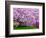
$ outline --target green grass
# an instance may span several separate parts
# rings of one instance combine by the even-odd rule
[[[17,30],[28,29],[35,29],[37,27],[29,26],[17,26],[19,27],[14,26],[14,29]]]

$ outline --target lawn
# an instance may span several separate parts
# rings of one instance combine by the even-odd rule
[[[22,30],[27,29],[36,29],[36,27],[30,26],[17,26],[19,27],[14,26],[14,29],[16,30],[20,30],[24,29]]]

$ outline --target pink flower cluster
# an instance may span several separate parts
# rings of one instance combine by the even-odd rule
[[[29,25],[36,24],[37,21],[39,24],[39,9],[33,8],[13,8],[13,17],[16,22],[18,18],[18,21],[22,22],[28,26]]]

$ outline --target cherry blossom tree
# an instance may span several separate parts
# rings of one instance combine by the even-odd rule
[[[33,25],[31,24],[37,24],[38,23],[39,25],[39,9],[35,8],[13,8],[13,17],[14,21],[23,22],[22,25],[31,26]],[[17,19],[18,19],[18,20],[17,21]]]

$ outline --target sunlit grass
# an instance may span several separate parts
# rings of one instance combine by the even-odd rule
[[[14,29],[17,30],[28,29],[36,29],[36,27],[30,26],[16,26],[18,27],[14,26]]]

